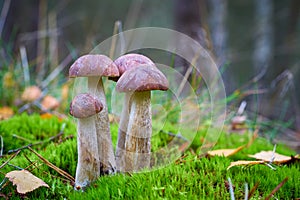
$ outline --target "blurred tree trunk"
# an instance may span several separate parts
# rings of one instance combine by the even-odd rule
[[[226,63],[227,59],[226,57],[227,41],[227,31],[226,27],[227,15],[227,0],[210,0],[208,1],[209,9],[209,20],[210,30],[213,47],[213,51],[215,56],[215,60],[219,68],[226,67]],[[230,69],[225,69],[222,74],[223,80],[226,87],[226,91],[227,93],[231,93],[234,89],[235,87],[234,80],[231,74]]]
[[[206,39],[206,33],[204,28],[205,24],[203,22],[204,13],[206,8],[205,1],[203,0],[175,0],[175,7],[174,11],[175,17],[175,28],[176,30],[189,36],[200,43],[203,48],[208,48],[208,43]],[[179,71],[183,74],[185,73],[189,65],[184,60],[180,58],[176,58],[176,66]],[[186,51],[196,54],[193,50],[186,46],[182,44],[182,48],[186,48]]]
[[[273,17],[273,1],[271,0],[256,0],[255,3],[255,23],[256,21],[255,43],[253,59],[255,73],[258,74],[262,71],[266,71],[269,66],[270,66],[273,55],[273,25],[272,21]]]

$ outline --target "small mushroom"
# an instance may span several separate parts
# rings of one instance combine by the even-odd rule
[[[81,93],[74,97],[70,105],[70,114],[76,118],[78,118],[77,137],[78,161],[76,170],[75,185],[76,190],[83,189],[89,185],[89,184],[97,179],[100,173],[99,168],[100,168],[97,138],[95,127],[95,122],[96,114],[100,112],[103,108],[102,103],[94,96],[90,94],[86,93]]]
[[[43,99],[41,103],[42,109],[44,110],[48,110],[57,109],[55,108],[59,107],[60,103],[59,102],[55,97],[48,95],[46,95]]]
[[[130,103],[129,101],[131,93],[126,93],[121,114],[118,133],[118,137],[116,151],[116,156],[117,170],[120,171],[124,171],[125,161],[125,144],[126,132],[129,119],[129,111]],[[132,68],[133,68],[137,67],[142,65],[140,64],[146,64],[150,66],[155,66],[155,65],[152,60],[145,56],[144,55],[131,53],[132,54],[129,54],[123,55],[116,59],[114,62],[118,68],[119,72],[119,77],[114,77],[109,79],[116,81],[121,77],[124,72]]]
[[[125,92],[131,95],[130,100],[130,112],[128,124],[126,133],[125,146],[125,164],[124,171],[138,171],[142,169],[150,167],[151,149],[152,122],[151,109],[151,90],[168,90],[168,81],[162,72],[159,71],[155,66],[151,65],[140,65],[140,66],[126,71],[117,82],[116,88],[118,92]]]
[[[108,116],[108,111],[104,89],[103,87],[102,76],[109,77],[115,77],[119,76],[118,68],[111,59],[104,55],[85,55],[76,60],[74,64],[70,67],[69,72],[69,77],[88,77],[88,87],[89,93],[94,94],[102,102],[103,106],[102,112],[98,113],[96,117],[96,129],[100,164],[100,174],[113,174],[116,170],[116,163],[112,143],[110,131],[110,126]]]

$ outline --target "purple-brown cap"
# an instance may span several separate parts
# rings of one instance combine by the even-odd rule
[[[117,67],[113,61],[108,57],[104,55],[94,54],[88,54],[90,55],[86,55],[82,56],[76,60],[70,68],[69,71],[69,77],[73,78],[76,77],[101,76],[112,77],[118,77],[119,75],[119,71]]]
[[[70,105],[70,114],[76,118],[85,118],[89,117],[98,113],[103,109],[103,105],[102,104],[97,98],[92,95],[88,93],[79,93],[81,94],[76,95],[72,101]]]
[[[130,53],[132,54],[126,54],[121,56],[114,61],[114,62],[118,68],[119,72],[119,76],[122,76],[123,73],[128,70],[132,68],[137,67],[143,64],[145,64],[151,66],[155,66],[154,62],[152,60],[145,56],[140,54]],[[113,78],[109,78],[112,80],[117,81],[119,77],[115,77]]]
[[[153,90],[168,90],[168,88],[169,84],[167,79],[163,73],[154,66],[150,65],[141,65],[139,66],[131,69],[124,72],[125,73],[121,76],[116,85],[116,88],[118,92],[128,92],[132,91],[133,92],[137,91],[137,92]]]

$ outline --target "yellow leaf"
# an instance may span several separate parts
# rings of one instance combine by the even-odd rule
[[[231,162],[230,167],[229,165],[227,169],[228,171],[231,167],[238,166],[242,166],[251,165],[262,164],[266,162],[264,161],[251,161],[245,160],[241,160],[239,161]]]
[[[235,149],[221,149],[209,151],[207,152],[209,156],[222,156],[227,157],[235,154],[244,148],[246,146],[241,146]]]
[[[247,155],[250,157],[255,158],[259,160],[263,160],[264,161],[269,162],[274,158],[273,162],[276,163],[284,163],[290,161],[292,158],[289,156],[282,155],[277,153],[273,153],[273,151],[262,151],[253,155]]]
[[[34,190],[42,186],[50,188],[49,187],[43,180],[42,180],[30,173],[29,171],[25,170],[15,170],[8,173],[7,173],[5,177],[9,179],[13,184],[17,186],[17,192],[21,194],[25,194]]]

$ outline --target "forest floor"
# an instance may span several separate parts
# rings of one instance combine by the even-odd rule
[[[101,177],[84,192],[74,191],[73,186],[77,160],[76,137],[76,124],[71,118],[60,119],[53,115],[31,115],[23,114],[0,122],[1,143],[0,190],[0,197],[10,199],[130,199],[233,199],[233,194],[236,199],[296,199],[300,197],[300,163],[296,153],[280,143],[276,147],[260,135],[259,131],[246,131],[242,134],[224,131],[220,136],[213,150],[230,149],[222,152],[223,156],[214,156],[214,151],[201,153],[201,147],[206,131],[205,127],[200,128],[191,145],[181,156],[169,164],[163,167],[144,172],[120,174]],[[50,187],[40,187],[29,193],[30,188],[25,188],[22,195],[16,188],[5,176],[10,171],[25,169],[46,183]],[[157,137],[152,138],[153,148],[160,148],[164,141],[170,140],[174,135],[164,134],[172,131],[172,125],[166,125]],[[273,151],[273,158],[267,162],[259,161],[248,156],[262,151]],[[111,123],[112,141],[116,144],[118,127],[116,123]],[[253,161],[246,165],[229,167],[231,163],[240,160]],[[276,160],[275,152],[287,156],[283,161]],[[24,183],[20,180],[16,183],[18,187],[34,184],[29,181]]]

